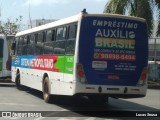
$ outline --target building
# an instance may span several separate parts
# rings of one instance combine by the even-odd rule
[[[156,34],[157,27],[158,25],[158,21],[154,21],[154,26],[156,27],[154,27],[152,36],[149,38],[149,61],[160,61],[160,36],[157,37]]]
[[[57,20],[55,19],[34,19],[36,20],[32,20],[28,22],[28,29],[42,25],[55,21]]]
[[[156,32],[158,24],[158,21],[154,21],[154,23],[155,27],[154,27],[152,36],[149,38],[149,64],[148,66],[149,70],[148,79],[151,80],[160,80],[160,36],[156,37]]]

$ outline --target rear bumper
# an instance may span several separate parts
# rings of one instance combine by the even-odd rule
[[[88,94],[104,95],[117,98],[134,98],[145,97],[146,95],[147,89],[147,85],[143,86],[113,86],[107,85],[109,86],[105,85],[84,85],[80,84],[75,86],[76,87],[75,90],[74,95],[81,94],[90,95]]]

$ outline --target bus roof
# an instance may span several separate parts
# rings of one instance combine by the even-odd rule
[[[43,30],[48,29],[62,25],[68,24],[73,22],[77,22],[82,15],[89,16],[98,16],[102,17],[107,16],[105,17],[120,18],[124,18],[125,16],[125,19],[129,19],[136,20],[143,22],[145,22],[145,19],[137,17],[129,16],[122,15],[118,14],[107,14],[109,13],[105,14],[107,13],[99,14],[85,14],[81,13],[77,15],[76,15],[66,18],[59,20],[43,25],[36,27],[23,31],[20,32],[16,34],[16,37],[32,33]]]
[[[78,20],[79,15],[77,15],[63,19],[52,22],[47,24],[43,25],[30,29],[20,32],[16,34],[16,37],[19,36],[27,34],[32,33],[43,30],[55,27],[60,25],[64,25],[72,22],[77,22]]]
[[[143,22],[145,22],[147,21],[143,18],[133,16],[129,16],[118,14],[102,13],[104,14],[85,14],[88,16],[102,16],[102,18],[105,14],[106,17],[119,18],[123,18],[128,19],[135,20]]]

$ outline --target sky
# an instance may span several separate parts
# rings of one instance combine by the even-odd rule
[[[27,25],[29,20],[29,7],[30,9],[30,15],[31,19],[60,19],[74,15],[75,15],[81,12],[85,7],[88,13],[103,13],[104,8],[108,0],[0,0],[1,15],[0,18],[1,21],[6,21],[8,18],[12,20],[13,21],[20,16],[23,16],[22,21],[24,25]]]

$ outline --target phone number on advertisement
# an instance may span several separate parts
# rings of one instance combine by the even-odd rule
[[[94,59],[105,60],[118,60],[131,61],[135,61],[136,60],[136,56],[132,54],[121,54],[107,53],[95,53],[94,55]]]

